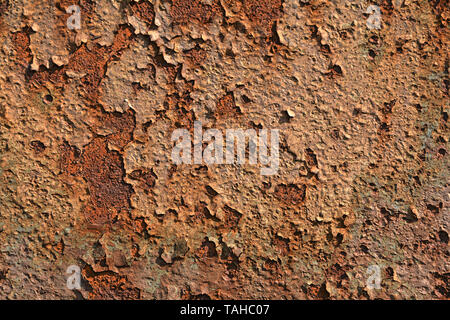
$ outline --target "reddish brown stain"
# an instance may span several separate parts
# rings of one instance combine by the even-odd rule
[[[224,96],[217,101],[216,114],[215,112],[216,119],[227,117],[233,118],[239,114],[238,110],[235,104],[234,97],[232,93],[229,93]]]
[[[329,298],[330,296],[326,289],[326,285],[324,284],[320,285],[310,285],[306,290],[307,295],[308,299],[317,299],[324,300]]]
[[[145,169],[141,169],[133,171],[130,175],[129,174],[130,179],[136,180],[140,182],[139,184],[142,189],[148,194],[150,190],[154,187],[156,179],[156,177],[152,170]]]
[[[282,1],[280,0],[244,0],[243,4],[244,11],[251,21],[259,25],[265,25],[269,28],[271,28],[272,24],[279,16],[281,11]]]
[[[106,71],[105,68],[108,58],[107,54],[108,50],[104,47],[96,46],[90,51],[87,46],[83,45],[71,56],[67,70],[74,71],[80,73],[85,73],[81,80],[81,83],[88,98],[95,101],[98,95],[97,90]]]
[[[83,269],[82,274],[89,284],[90,288],[89,293],[89,299],[98,300],[96,299],[109,300],[136,300],[140,298],[140,290],[132,285],[125,276],[121,276],[113,272],[105,272],[95,273],[91,267],[87,266]]]
[[[308,148],[308,149],[305,150],[305,159],[308,166],[310,168],[314,167],[318,165],[317,158],[315,154],[312,150]]]
[[[48,83],[52,83],[58,87],[64,87],[67,79],[66,72],[70,71],[78,73],[83,76],[80,80],[83,95],[91,105],[96,102],[100,96],[99,87],[106,72],[107,64],[113,59],[117,59],[120,55],[123,49],[127,48],[133,39],[133,34],[130,27],[120,27],[116,34],[113,43],[110,47],[103,47],[95,43],[90,49],[85,45],[81,45],[69,58],[69,63],[62,67],[54,67],[48,70],[46,69],[35,72],[28,76],[31,83],[38,87],[42,87]]]
[[[76,147],[72,146],[71,146],[66,142],[64,142],[60,147],[60,151],[61,155],[60,160],[60,168],[62,173],[65,173],[71,175],[75,175],[77,174],[79,170],[79,166],[78,165],[80,152]]]
[[[242,216],[242,214],[236,210],[227,206],[223,207],[224,215],[223,224],[226,229],[234,229],[238,226]]]
[[[108,150],[108,143],[113,143],[122,148],[131,140],[132,136],[131,132],[135,126],[134,117],[133,113],[130,111],[126,113],[117,115],[110,114],[106,114],[102,120],[102,124],[114,131],[106,137],[98,137],[93,139],[89,144],[85,146],[81,154],[74,148],[65,143],[61,148],[62,153],[61,160],[61,167],[63,171],[68,174],[81,176],[87,181],[90,197],[84,211],[84,215],[88,223],[95,225],[110,224],[114,222],[119,216],[127,216],[130,209],[129,199],[132,193],[132,187],[124,182],[125,171],[123,167],[122,158],[119,152]]]
[[[221,14],[221,8],[220,4],[218,0],[213,0],[211,5],[203,3],[197,0],[172,0],[171,14],[173,19],[175,23],[185,24],[192,21],[197,22],[204,24],[210,22],[212,18],[216,16]]]
[[[121,156],[116,152],[107,149],[107,140],[103,138],[96,138],[91,143],[86,146],[80,159],[81,170],[81,175],[89,183],[90,200],[85,210],[85,216],[90,223],[95,224],[112,223],[120,215],[124,215],[128,213],[130,209],[129,198],[132,193],[131,187],[123,182],[124,173]]]
[[[121,53],[134,39],[132,28],[121,26],[117,31],[113,44],[109,48],[94,44],[91,38],[86,46],[66,48],[72,53],[67,66],[58,67],[53,64],[48,71],[43,67],[37,72],[27,71],[27,78],[37,87],[50,85],[62,90],[55,97],[63,95],[68,78],[65,72],[72,71],[85,75],[73,82],[80,83],[81,94],[86,99],[79,104],[88,104],[88,118],[94,138],[80,150],[66,143],[61,144],[61,170],[65,176],[70,175],[85,179],[88,197],[80,214],[93,226],[114,226],[105,231],[113,233],[118,229],[125,228],[131,240],[130,255],[135,258],[130,266],[122,249],[113,248],[110,252],[112,260],[111,265],[117,267],[130,267],[129,271],[133,276],[128,278],[112,271],[95,272],[89,266],[84,269],[83,274],[88,283],[86,296],[92,299],[138,299],[142,297],[138,286],[145,290],[146,280],[139,279],[141,274],[140,264],[149,262],[153,250],[147,250],[147,244],[165,246],[167,239],[162,226],[173,217],[175,225],[187,222],[188,228],[180,228],[180,237],[184,237],[196,250],[190,250],[187,260],[161,266],[169,272],[167,283],[150,280],[152,286],[159,286],[158,290],[165,293],[159,295],[167,298],[166,285],[176,286],[182,293],[181,298],[196,299],[250,297],[261,297],[247,280],[256,277],[264,278],[265,297],[305,297],[313,299],[367,297],[366,291],[358,286],[357,292],[350,288],[347,272],[356,272],[353,267],[356,259],[369,252],[369,241],[355,254],[346,246],[348,227],[346,218],[334,217],[330,223],[302,220],[298,230],[293,222],[292,209],[314,212],[314,207],[325,203],[312,203],[306,208],[306,192],[314,200],[318,189],[312,184],[290,183],[270,179],[260,184],[262,193],[266,194],[267,201],[279,210],[285,220],[281,226],[285,229],[267,230],[272,237],[267,237],[262,225],[254,229],[260,234],[249,236],[243,231],[253,228],[254,219],[250,216],[245,216],[231,207],[222,204],[223,212],[222,221],[212,214],[217,207],[209,203],[219,200],[222,195],[203,183],[206,176],[214,177],[214,172],[206,167],[193,168],[194,175],[202,172],[200,178],[192,178],[192,184],[198,187],[192,192],[201,194],[207,200],[185,203],[173,197],[167,203],[181,203],[179,208],[167,209],[164,217],[147,216],[133,220],[129,200],[133,190],[124,180],[123,150],[132,139],[136,123],[132,110],[122,113],[106,113],[97,105],[101,94],[101,84],[110,62],[120,58]],[[251,38],[249,44],[259,45],[268,39],[279,45],[280,40],[276,38],[276,23],[282,12],[282,0],[218,0],[209,1],[186,0],[173,0],[171,11],[173,22],[180,24],[192,23],[209,24],[214,18],[223,14],[220,3],[238,3],[241,11],[235,15],[245,21],[228,24],[227,16],[218,26],[225,37],[227,32],[236,33],[235,27],[243,34],[248,26],[267,32],[256,40],[254,31],[243,36]],[[183,80],[180,70],[183,64],[171,65],[165,62],[161,53],[152,59],[155,69],[163,70],[170,76],[166,91],[165,110],[155,112],[160,118],[143,124],[144,130],[162,118],[170,124],[169,132],[175,127],[184,127],[192,129],[196,115],[193,108],[192,92],[199,89],[198,83]],[[299,10],[306,14],[313,24],[311,28],[314,37],[318,40],[321,50],[328,59],[333,52],[328,44],[322,45],[318,27],[325,25],[329,19],[329,9],[334,9],[328,0],[299,1]],[[430,230],[431,240],[408,238],[399,238],[400,245],[411,245],[405,239],[414,239],[414,252],[438,260],[444,254],[448,244],[448,230]],[[237,122],[248,122],[254,129],[261,129],[264,125],[254,123],[255,119],[245,117],[244,110],[237,109],[232,92],[217,100],[215,112],[208,115],[217,121],[230,120]],[[68,16],[65,12],[67,5],[76,4],[81,5],[83,26],[98,24],[94,19],[96,2],[89,0],[63,0],[59,2],[61,20],[56,27],[68,37],[74,37],[76,32],[67,30],[65,23]],[[294,273],[298,275],[309,270],[297,270],[290,256],[295,254],[304,256],[319,262],[320,276],[314,276],[313,284],[302,284],[302,279],[289,277]],[[128,1],[119,9],[125,14],[133,14],[151,26],[154,22],[155,13],[149,1]],[[32,62],[28,29],[11,35],[16,59],[25,66]],[[381,37],[371,36],[369,40],[373,62],[385,47],[400,50],[406,55],[408,49],[404,42],[390,41],[385,33],[387,27],[378,32]],[[200,47],[216,49],[213,39],[193,43],[194,49],[184,52],[185,63],[199,69],[209,53]],[[441,105],[438,146],[427,146],[423,155],[436,154],[439,159],[448,156],[444,132],[448,127],[448,114]],[[217,273],[226,281],[218,285],[219,289],[200,294],[197,286],[207,278],[196,278],[195,273],[188,273],[192,256],[199,269],[199,274],[206,275]],[[388,138],[395,101],[381,100],[379,109],[369,113],[379,117],[379,134]],[[155,183],[156,177],[152,169],[143,166],[127,175],[136,185],[150,195]],[[432,55],[445,47],[446,35],[441,26],[429,28],[431,38],[427,43],[433,47],[429,53],[421,49],[414,53]],[[431,275],[434,279],[431,286],[432,297],[448,297],[448,276],[441,268]],[[66,259],[75,244],[69,234],[62,240],[45,242],[44,249],[48,248],[52,255],[64,254]],[[28,152],[34,152],[33,158],[43,158],[55,154],[52,143],[43,144],[33,138],[24,140],[31,143],[25,146]],[[431,3],[441,25],[447,24],[445,6],[449,1],[432,0],[424,3],[431,12]],[[356,35],[364,24],[339,31],[342,37],[348,37],[348,42],[366,43],[369,36],[360,38]],[[404,13],[394,10],[392,2],[381,0],[380,4],[388,24]],[[427,203],[424,212],[425,218],[441,215],[445,212],[446,203]],[[401,221],[400,216],[394,216],[383,206],[380,214],[386,225]],[[305,165],[310,169],[318,166],[317,156],[308,148],[305,152]],[[191,179],[181,174],[173,165],[168,173],[175,187],[166,190],[179,190],[176,178]],[[4,186],[13,186],[17,175],[7,168],[1,178]],[[346,161],[335,162],[331,167],[343,175],[350,173],[352,169]],[[217,232],[217,240],[194,237],[187,230],[211,232],[211,226],[213,233]],[[328,63],[328,77],[334,79],[343,75],[341,67],[333,63]],[[417,87],[417,96],[426,101],[440,96],[434,94],[432,88],[423,91]],[[243,238],[237,242],[246,246],[227,246],[225,232]],[[390,281],[394,279],[394,267],[384,269],[383,277]],[[94,256],[94,261],[105,270],[106,264],[106,254],[103,250],[100,261]],[[439,75],[448,68],[448,64],[435,59],[439,67]],[[328,34],[337,46],[339,42],[334,36],[338,30],[329,24],[332,31]],[[146,86],[136,82],[132,85],[136,92],[147,90]],[[8,269],[0,268],[0,280],[6,279]],[[348,22],[344,6],[337,15],[345,16],[340,22]],[[0,115],[12,115],[2,104]],[[410,297],[414,292],[398,292],[400,297]],[[250,87],[253,96],[266,93]],[[308,45],[318,45],[306,36],[303,40]],[[356,193],[363,193],[358,184],[352,185]],[[337,141],[341,137],[337,129],[332,135]],[[425,175],[420,172],[415,177],[419,183]],[[428,20],[431,26],[439,24],[427,17],[421,23]],[[232,59],[237,57],[229,50],[224,53]],[[0,147],[3,151],[9,145],[0,140]],[[153,298],[158,295],[145,292],[144,297]],[[181,271],[184,283],[176,282]],[[63,139],[57,131],[53,141]],[[228,288],[229,283],[236,284],[237,290]],[[380,159],[374,167],[384,168]],[[424,218],[416,219],[411,223],[420,224]],[[159,46],[150,41],[155,53]],[[350,255],[336,252],[345,248]],[[384,294],[398,290],[388,287]],[[87,224],[78,224],[84,233]],[[292,287],[284,294],[282,286]],[[58,104],[47,103],[47,110]],[[357,261],[360,268],[368,261]],[[359,109],[357,116],[368,115]],[[296,215],[294,220],[303,219],[303,215]],[[262,57],[266,62],[270,60],[264,53]],[[407,201],[423,201],[413,197]],[[141,208],[136,208],[133,216],[139,213]],[[358,8],[357,16],[364,20]],[[258,245],[260,241],[262,247],[252,251]],[[269,257],[265,248],[271,248]],[[437,108],[435,103],[430,103],[430,107]],[[413,79],[409,79],[411,84],[417,84]],[[248,290],[238,290],[247,285]],[[72,194],[71,198],[77,198],[78,194]],[[192,284],[192,288],[186,285],[186,281]],[[376,207],[373,201],[367,204]],[[147,266],[158,269],[151,263]],[[410,10],[405,5],[402,10]],[[190,211],[188,215],[180,211]],[[147,36],[139,35],[141,40]],[[275,73],[281,69],[272,69]],[[402,184],[399,180],[399,192]],[[0,228],[0,234],[6,231]],[[172,272],[178,273],[172,278]],[[268,85],[271,78],[266,78]],[[306,111],[311,106],[305,105]],[[236,206],[232,201],[229,206]],[[430,224],[423,224],[424,229]],[[150,225],[153,230],[149,235]],[[406,17],[405,23],[411,21]],[[0,7],[6,2],[0,2]],[[180,196],[175,192],[174,197]]]
[[[131,12],[141,20],[151,25],[153,24],[155,15],[154,9],[152,4],[146,1],[143,1],[139,2],[135,2],[131,4]]]
[[[198,66],[202,64],[206,58],[206,52],[204,49],[197,47],[187,51],[185,54],[186,59],[188,63],[189,63],[193,66]]]
[[[108,141],[112,143],[121,149],[128,143],[132,140],[134,128],[135,128],[135,120],[133,110],[129,110],[124,113],[102,113],[97,119],[98,121],[95,129],[101,128],[105,128],[110,130],[113,132],[107,137]]]
[[[301,185],[291,184],[287,185],[283,184],[280,184],[275,187],[274,196],[285,204],[296,205],[302,204],[305,200],[306,194],[306,185],[302,184]]]
[[[12,40],[14,48],[16,51],[16,57],[19,62],[22,66],[27,66],[32,60],[31,50],[29,49],[30,43],[30,39],[28,34],[27,31],[19,31],[12,34]]]

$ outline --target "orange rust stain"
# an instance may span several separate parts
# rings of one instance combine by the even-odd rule
[[[88,282],[91,289],[89,293],[89,299],[97,300],[101,299],[106,300],[112,299],[117,300],[135,300],[140,299],[140,290],[132,285],[130,281],[125,276],[121,276],[113,272],[108,271],[108,272],[95,273],[91,267],[87,266],[83,269],[82,273],[84,277]]]
[[[175,82],[179,67],[175,66],[169,66],[171,65],[167,66],[160,66],[164,68],[168,74],[169,81],[172,85]]]
[[[235,104],[234,97],[232,93],[229,93],[219,99],[217,103],[216,114],[215,113],[216,119],[216,120],[225,116],[230,117],[235,117],[239,114],[238,109]]]
[[[226,205],[223,209],[225,218],[224,216],[223,222],[224,226],[227,230],[237,228],[238,225],[242,216],[242,214],[236,210],[227,206]]]
[[[53,68],[51,69],[44,69],[37,72],[31,73],[27,73],[26,76],[30,83],[36,88],[40,88],[50,83],[56,87],[61,88],[65,85],[66,77],[64,68]]]
[[[285,49],[286,49],[280,42],[279,36],[276,31],[276,24],[281,14],[282,0],[244,0],[242,8],[245,14],[253,25],[262,32],[260,39],[261,40],[260,45],[266,50],[272,53],[279,53],[283,55],[286,54]]]
[[[83,91],[83,95],[89,102],[94,103],[98,100],[100,94],[99,87],[106,72],[107,65],[110,60],[118,58],[123,50],[129,45],[133,38],[133,34],[130,27],[120,27],[114,39],[113,44],[109,47],[103,47],[99,45],[93,45],[90,49],[85,44],[79,47],[69,58],[69,64],[59,68],[55,68],[48,70],[44,70],[36,72],[30,75],[29,79],[36,87],[40,87],[49,82],[53,83],[58,87],[65,87],[67,76],[65,75],[66,71],[71,71],[79,73],[83,75],[80,81]]]
[[[143,1],[139,2],[134,2],[131,6],[131,12],[141,20],[149,24],[150,25],[152,25],[154,20],[155,14],[154,10],[153,5],[146,1]]]
[[[222,14],[222,10],[220,4],[218,0],[213,0],[211,5],[203,3],[197,0],[172,0],[171,15],[175,23],[184,24],[194,21],[200,23],[205,24],[211,21],[211,19],[218,15]]]
[[[12,40],[14,47],[16,51],[16,57],[20,64],[25,67],[30,63],[31,63],[32,59],[31,51],[29,48],[30,43],[30,39],[28,34],[24,29],[23,31],[19,31],[12,34]]]
[[[293,184],[286,185],[284,184],[280,184],[275,187],[274,196],[281,201],[287,204],[294,205],[298,205],[303,203],[305,199],[306,195],[306,185],[302,184],[301,185]]]
[[[96,46],[93,50],[89,50],[86,45],[82,45],[70,58],[67,70],[69,70],[85,74],[81,79],[81,83],[88,98],[94,101],[98,98],[98,92],[97,90],[106,71],[105,69],[108,59],[107,53],[108,49],[104,47]]]
[[[119,152],[108,150],[108,143],[113,143],[122,148],[132,139],[132,131],[135,126],[134,114],[130,111],[126,113],[117,115],[110,114],[106,114],[104,119],[102,119],[103,124],[114,132],[106,137],[96,137],[89,144],[85,146],[81,154],[74,148],[65,143],[61,148],[62,153],[61,160],[61,168],[66,174],[81,176],[87,181],[90,197],[89,201],[84,210],[84,215],[88,223],[94,225],[112,224],[120,217],[127,217],[130,210],[130,206],[129,199],[132,193],[132,187],[123,181],[125,174],[122,161],[122,157]]]
[[[133,138],[133,133],[135,126],[135,120],[133,110],[129,110],[124,113],[102,113],[98,118],[98,124],[94,125],[98,127],[100,125],[104,128],[110,129],[112,132],[108,137],[108,141],[112,143],[121,149],[127,145]]]
[[[127,26],[123,26],[119,28],[113,41],[113,43],[109,50],[110,58],[108,59],[114,58],[118,58],[123,50],[127,48],[130,45],[134,38],[133,36],[134,34],[131,28]]]
[[[279,17],[281,9],[282,4],[282,0],[244,0],[244,5],[243,7],[246,14],[252,22],[262,26],[264,25],[271,29],[273,23]]]
[[[321,286],[312,284],[306,290],[306,292],[308,299],[328,299],[330,296],[331,295],[327,292],[325,284],[319,285]]]
[[[154,187],[156,179],[156,175],[151,170],[143,169],[133,171],[129,176],[131,180],[132,179],[140,182],[140,187],[148,194],[150,190]]]
[[[79,169],[79,164],[78,166],[80,151],[75,147],[71,146],[66,142],[60,146],[61,157],[60,160],[60,168],[63,173],[71,175],[75,175],[78,173]]]
[[[85,209],[85,215],[88,222],[95,225],[108,223],[112,223],[121,215],[126,215],[130,209],[129,199],[132,193],[131,187],[123,182],[124,172],[121,156],[116,152],[107,149],[107,140],[104,138],[95,138],[91,143],[86,146],[80,159],[81,171],[82,177],[87,181],[89,186],[90,200]]]
[[[206,52],[204,49],[197,47],[194,48],[190,50],[185,53],[186,61],[192,65],[194,66],[198,66],[202,64],[206,58]]]

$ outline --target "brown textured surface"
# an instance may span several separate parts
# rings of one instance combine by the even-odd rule
[[[449,124],[449,4],[447,0],[419,1],[407,0],[351,1],[305,0],[142,0],[138,1],[42,0],[0,0],[0,249],[0,299],[82,298],[91,299],[449,299]],[[257,165],[179,165],[171,163],[171,133],[177,128],[193,130],[194,120],[201,120],[205,128],[280,129],[280,170],[274,176],[262,176]],[[82,289],[74,292],[66,288],[66,268],[73,264],[82,268]],[[367,29],[365,9],[372,3],[382,7],[382,29]],[[69,31],[65,9],[74,3],[81,7],[82,29]],[[382,279],[380,290],[366,288],[367,267],[379,265]]]

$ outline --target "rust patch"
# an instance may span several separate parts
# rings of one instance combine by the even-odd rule
[[[308,286],[306,290],[307,295],[308,299],[315,299],[324,300],[329,298],[331,296],[330,295],[326,289],[326,285],[325,284],[317,285],[311,284],[313,285]]]
[[[203,3],[197,0],[172,0],[171,15],[175,23],[184,24],[194,21],[203,24],[210,22],[215,16],[222,14],[220,3],[218,0],[213,0],[211,5]]]
[[[95,129],[97,129],[100,127],[108,129],[113,132],[107,137],[108,141],[121,149],[132,140],[134,128],[135,128],[135,119],[134,114],[132,110],[128,110],[124,113],[102,113],[98,118],[98,122]]]
[[[65,69],[79,73],[84,75],[80,81],[85,93],[86,98],[87,98],[93,102],[97,100],[98,96],[98,88],[106,71],[106,65],[109,59],[109,52],[108,48],[95,45],[92,50],[89,50],[86,45],[82,45],[70,58],[68,66],[63,69]]]
[[[30,31],[26,30],[21,30],[23,31],[19,31],[12,34],[12,40],[14,47],[16,51],[16,57],[20,64],[25,67],[29,65],[31,63],[32,59],[31,51],[29,48],[30,44],[30,40],[28,32]]]
[[[224,117],[233,118],[239,114],[238,109],[235,104],[233,93],[227,93],[227,94],[218,100],[217,106],[215,115],[217,120]]]
[[[81,154],[73,147],[66,144],[62,145],[61,167],[64,172],[73,175],[78,175],[82,177],[87,181],[90,197],[89,201],[85,208],[84,215],[88,222],[93,225],[113,224],[119,216],[127,216],[131,208],[130,207],[129,199],[132,193],[132,187],[123,181],[125,174],[122,161],[122,157],[119,152],[108,150],[108,143],[113,143],[122,149],[131,139],[132,135],[132,131],[135,126],[134,114],[130,111],[121,115],[106,114],[102,122],[114,132],[106,137],[98,137],[93,139],[83,150]]]
[[[121,156],[116,152],[107,149],[107,140],[103,138],[96,138],[89,144],[85,148],[80,158],[80,167],[81,175],[89,183],[90,200],[85,209],[85,215],[88,222],[94,225],[101,225],[107,223],[112,223],[121,215],[128,214],[130,208],[129,199],[132,193],[132,187],[123,182],[124,172]]]
[[[133,39],[133,33],[130,27],[122,26],[117,32],[111,47],[103,47],[99,45],[93,45],[90,50],[86,44],[81,46],[70,56],[68,65],[61,67],[54,67],[48,70],[43,70],[32,73],[29,77],[31,83],[38,87],[44,86],[46,83],[50,82],[54,84],[58,87],[64,87],[66,82],[67,77],[65,73],[69,71],[75,72],[82,75],[80,81],[83,91],[84,97],[92,104],[98,100],[99,96],[99,87],[106,72],[108,62],[112,59],[117,59],[120,55],[123,49],[127,48]]]
[[[227,206],[223,207],[224,215],[223,224],[226,229],[234,229],[238,226],[242,216],[242,214],[236,210]]]
[[[150,25],[153,25],[155,14],[154,9],[152,4],[147,1],[143,1],[139,2],[133,2],[131,5],[131,10],[133,14],[143,21]]]
[[[307,164],[309,168],[317,167],[318,164],[316,155],[315,154],[312,150],[308,148],[308,149],[305,150],[305,159]]]
[[[121,52],[129,46],[134,39],[134,34],[131,27],[127,26],[121,26],[118,30],[115,36],[113,43],[109,49],[109,53],[110,55],[109,59],[113,58],[114,59],[118,59],[120,56]]]
[[[21,16],[18,4],[9,0],[10,12],[3,15],[4,25],[24,24],[8,35],[0,25],[1,37],[9,47],[2,50],[5,72],[17,69],[20,76],[4,74],[0,83],[0,154],[5,154],[0,171],[2,205],[8,208],[0,219],[0,237],[10,249],[25,246],[31,250],[0,257],[0,296],[23,298],[72,298],[74,293],[60,283],[41,291],[38,284],[50,282],[67,265],[81,261],[93,263],[82,271],[87,282],[75,296],[94,299],[169,299],[181,297],[192,299],[259,299],[448,298],[448,278],[445,261],[449,241],[447,192],[448,126],[448,60],[446,52],[447,1],[377,1],[383,12],[383,29],[367,29],[364,7],[326,0],[178,0],[164,1],[157,16],[161,24],[155,25],[154,1],[120,1],[120,7],[90,0],[57,0],[57,12],[47,6],[45,19],[55,16],[57,25],[51,26],[38,15]],[[253,170],[235,170],[234,166],[210,167],[204,165],[176,166],[168,159],[173,143],[165,137],[178,127],[192,129],[194,120],[207,118],[215,128],[236,127],[262,129],[277,124],[284,133],[279,175],[266,177]],[[114,68],[107,91],[126,89],[133,110],[108,113],[99,105],[105,75],[113,62]],[[56,48],[43,48],[38,44],[65,43],[63,65],[37,59],[38,71],[28,68],[34,55],[48,58]],[[383,266],[383,289],[365,291],[366,268],[375,262]],[[106,19],[114,16],[124,22],[131,13],[156,33],[135,35],[132,27]],[[77,3],[82,9],[82,30],[68,30],[66,7]],[[30,284],[2,291],[13,275]],[[30,239],[25,220],[38,227]],[[145,162],[160,151],[168,154],[158,154],[154,168]],[[88,129],[91,140],[73,135]],[[41,34],[37,28],[54,29],[54,34]],[[427,264],[427,268],[417,269],[416,259]],[[416,279],[422,279],[431,285],[424,289]],[[397,116],[396,102],[405,109]],[[77,141],[77,148],[64,141]],[[59,164],[61,175],[53,175]],[[106,40],[111,46],[96,45]],[[36,266],[49,272],[35,272]],[[27,274],[37,276],[30,283]],[[32,13],[34,3],[26,3]],[[118,102],[121,92],[113,92]],[[131,47],[130,55],[121,55]]]
[[[60,160],[60,166],[61,172],[67,174],[71,175],[75,175],[78,173],[79,169],[79,164],[78,166],[79,160],[80,152],[76,147],[72,146],[71,146],[66,142],[64,142],[60,147],[60,151],[61,155]]]
[[[306,195],[306,185],[302,184],[301,185],[293,184],[284,185],[286,184],[280,184],[275,187],[274,196],[281,201],[286,204],[291,205],[299,205],[304,203]]]
[[[156,175],[151,170],[145,169],[140,169],[134,171],[129,174],[130,179],[136,180],[140,182],[140,187],[148,194],[150,190],[154,187],[156,179]]]
[[[250,20],[258,25],[265,26],[270,30],[274,21],[279,18],[281,10],[282,2],[281,0],[244,0],[243,5],[244,10],[246,14]]]
[[[90,287],[89,294],[89,299],[98,300],[98,299],[105,300],[136,300],[140,298],[140,290],[132,285],[125,276],[121,276],[111,271],[95,273],[90,266],[87,266],[83,269],[82,274],[87,281]]]
[[[188,63],[189,63],[193,66],[197,66],[201,65],[206,58],[206,51],[203,49],[197,46],[196,47],[192,49],[185,52],[185,56]]]

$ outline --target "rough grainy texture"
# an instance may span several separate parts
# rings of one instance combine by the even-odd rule
[[[327,299],[448,299],[450,269],[448,241],[450,206],[449,167],[449,4],[447,0],[171,0],[96,0],[0,0],[0,279],[0,298],[21,299],[67,298],[102,299]],[[205,128],[280,129],[280,170],[273,177],[260,175],[260,165],[173,165],[171,133],[177,128],[193,129],[195,120],[201,120]],[[75,264],[83,270],[81,290],[70,290],[66,287],[67,267]],[[382,29],[368,29],[366,8],[373,3],[381,7]],[[81,30],[68,30],[66,7],[75,4],[81,7]],[[366,288],[367,268],[373,264],[381,267],[381,289]]]

